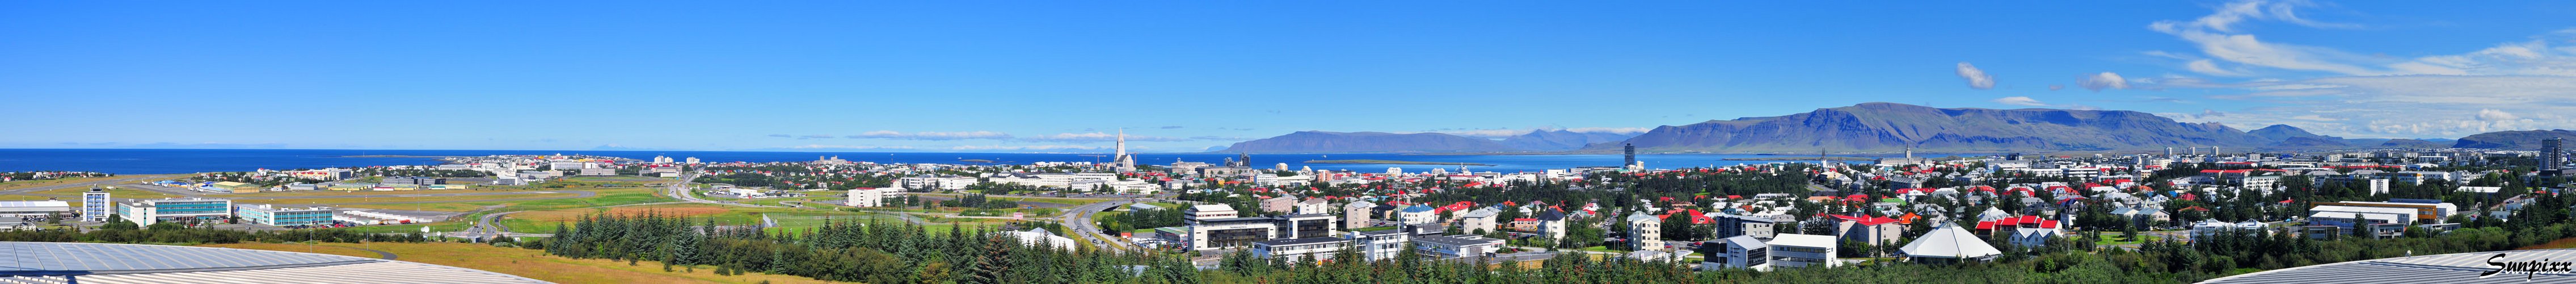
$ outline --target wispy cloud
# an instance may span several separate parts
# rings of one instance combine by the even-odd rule
[[[2252,107],[2221,115],[2176,116],[2181,119],[2218,122],[2234,125],[2289,124],[2327,135],[2396,138],[2453,137],[2493,131],[2576,127],[2576,119],[2560,114],[2576,108],[2576,103],[2563,99],[2576,92],[2576,46],[2552,44],[2576,40],[2576,29],[2561,30],[2462,53],[2405,58],[2365,55],[2333,48],[2261,41],[2241,27],[2258,22],[2275,22],[2315,28],[2351,28],[2359,25],[2318,21],[2302,17],[2298,9],[2315,5],[2301,1],[2241,1],[2225,4],[2209,15],[2189,21],[2159,21],[2148,27],[2198,46],[2199,54],[2164,54],[2184,60],[2179,67],[2202,75],[2232,77],[2264,74],[2288,79],[2260,79],[2230,83],[2183,77],[2156,78],[2148,88],[2186,88],[2237,92],[2210,98],[2285,105]],[[2300,79],[2294,74],[2312,74]]]
[[[1088,133],[1062,133],[1047,135],[1020,137],[1015,140],[1024,141],[1057,142],[1097,142],[1114,141],[1118,138],[1116,134],[1096,132]],[[1128,135],[1125,140],[1137,142],[1154,142],[1187,141],[1192,139],[1169,137],[1134,135]]]
[[[1111,148],[1104,146],[1064,145],[959,145],[948,148],[954,150],[985,151],[997,150],[1018,151],[1044,151],[1067,150],[1101,150]]]
[[[2048,104],[2026,96],[2014,96],[1995,99],[1990,101],[1997,103],[2009,105],[2028,106],[2049,106]]]
[[[2084,88],[2097,92],[2106,89],[2124,89],[2129,88],[2128,81],[2120,75],[2110,72],[2103,72],[2095,74],[2089,75],[2079,80],[2077,84]]]
[[[1956,64],[1956,74],[1967,81],[1968,86],[1973,89],[1984,90],[1993,88],[1995,84],[1993,77],[1980,69],[1967,62],[1960,62]]]
[[[909,140],[954,140],[977,139],[1009,139],[1014,137],[1009,134],[1000,132],[986,131],[944,132],[913,132],[909,133],[881,130],[867,132],[856,135],[850,135],[845,137],[856,139],[886,139]]]
[[[1601,133],[1620,134],[1624,135],[1642,133],[1652,129],[1641,127],[1590,127],[1574,128],[1552,127],[1538,127],[1515,129],[1505,128],[1483,129],[1447,129],[1427,131],[1468,137],[1489,138],[1502,138],[1527,134],[1536,131],[1547,131],[1562,130],[1583,133]]]
[[[2036,99],[2024,96],[2014,96],[1995,99],[1990,101],[2000,104],[2011,105],[2044,107],[2079,110],[2098,110],[2098,107],[2076,104],[2049,104]]]
[[[790,138],[794,137],[793,135],[785,134],[769,134],[768,137],[786,138]]]
[[[909,146],[884,146],[862,145],[833,145],[807,144],[809,145],[792,146],[788,148],[797,149],[845,149],[868,150],[909,149],[915,149],[915,147]]]
[[[1184,128],[1184,126],[1161,126],[1160,129],[1179,129]]]

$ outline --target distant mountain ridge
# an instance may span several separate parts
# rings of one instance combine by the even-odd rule
[[[2216,123],[2184,123],[2142,112],[2101,110],[1938,108],[1890,103],[1867,103],[1846,107],[1818,109],[1807,113],[1770,117],[1753,117],[1676,126],[1662,126],[1624,142],[1652,152],[1787,153],[1828,152],[1890,152],[1907,150],[1938,152],[1997,152],[2142,150],[2169,147],[2239,147],[2250,150],[2277,142]],[[2279,126],[2268,133],[2287,138],[2316,136],[2290,126]],[[1617,146],[1598,145],[1586,151],[1608,151]]]
[[[1346,132],[1301,131],[1280,136],[1235,143],[1225,148],[1225,152],[1262,153],[1441,153],[1464,152],[1512,152],[1520,150],[1493,140],[1466,137],[1442,133],[1418,133],[1400,134],[1381,132]]]
[[[1534,130],[1530,133],[1505,138],[1499,142],[1505,145],[1523,150],[1538,151],[1562,151],[1579,149],[1591,144],[1617,142],[1625,140],[1635,135],[1614,133],[1594,132],[1577,132],[1566,130]]]
[[[1896,152],[1910,149],[1919,152],[1984,153],[2092,151],[2161,151],[2166,148],[2223,147],[2227,152],[2328,150],[2362,148],[2439,148],[2444,146],[2487,148],[2536,148],[2538,139],[2551,135],[2576,137],[2576,132],[2561,130],[2486,133],[2457,139],[2352,139],[2321,135],[2288,125],[2270,125],[2247,132],[2218,123],[2186,123],[2144,112],[2105,110],[1940,108],[1891,103],[1866,103],[1787,115],[1716,120],[1684,125],[1661,126],[1640,134],[1587,133],[1562,130],[1539,130],[1498,140],[1439,133],[1411,133],[1302,131],[1276,137],[1247,141],[1224,147],[1227,152],[1274,153],[1424,153],[1539,152],[1615,153],[1629,143],[1648,153],[1735,153]]]
[[[1541,152],[1575,150],[1590,144],[1616,142],[1627,138],[1632,135],[1595,132],[1579,132],[1561,130],[1534,130],[1528,133],[1503,138],[1499,140],[1462,136],[1444,133],[1410,133],[1302,131],[1276,137],[1241,142],[1221,148],[1227,152],[1276,153],[1449,153],[1472,152]]]
[[[2548,130],[2501,131],[2476,134],[2458,139],[2451,147],[2458,148],[2475,148],[2517,150],[2539,150],[2542,140],[2551,138],[2576,139],[2576,131],[2560,129]],[[2575,147],[2576,145],[2565,145]]]

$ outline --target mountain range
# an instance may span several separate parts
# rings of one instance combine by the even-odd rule
[[[1533,130],[1532,132],[1500,139],[1476,138],[1436,132],[1400,134],[1380,132],[1346,132],[1302,131],[1276,137],[1235,143],[1222,149],[1226,152],[1268,153],[1447,153],[1470,152],[1541,152],[1575,150],[1591,144],[1615,142],[1627,139],[1630,135],[1602,132],[1579,132],[1564,130]]]
[[[1971,153],[2098,151],[2160,151],[2170,148],[2207,147],[2248,150],[2322,150],[2364,148],[2434,148],[2445,147],[2520,149],[2536,149],[2538,139],[2550,137],[2576,137],[2576,132],[2561,130],[2508,131],[2480,134],[2458,139],[2352,139],[2321,135],[2287,125],[2273,125],[2246,131],[2215,123],[2186,123],[2144,112],[2105,110],[1942,108],[1890,103],[1867,103],[1780,116],[1743,118],[1656,127],[1642,134],[1589,133],[1560,130],[1538,130],[1497,140],[1438,133],[1329,132],[1309,131],[1237,143],[1225,149],[1229,152],[1276,153],[1401,153],[1540,152],[1615,153],[1624,145],[1634,145],[1642,152],[1673,153],[1749,153],[1892,152],[1902,151]]]

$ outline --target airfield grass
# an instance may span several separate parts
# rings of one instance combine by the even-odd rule
[[[106,190],[113,198],[122,199],[146,199],[177,197],[179,196],[155,191],[119,187]],[[10,195],[15,196],[35,197],[33,201],[57,196],[66,197],[65,200],[75,199],[89,190],[85,187],[70,188],[30,192],[26,194],[48,195],[46,196],[18,195]]]
[[[674,272],[665,272],[656,261],[640,261],[631,266],[624,262],[601,259],[574,259],[544,254],[542,250],[496,247],[483,244],[451,243],[379,243],[357,244],[326,243],[319,246],[365,247],[397,254],[397,260],[475,269],[559,283],[818,283],[825,282],[805,277],[757,273],[735,276],[716,276],[712,266],[698,266],[692,268],[676,267]],[[254,244],[212,244],[203,246],[299,252],[306,252],[304,244]],[[374,258],[377,254],[346,248],[317,248],[311,252]]]
[[[120,176],[98,177],[67,178],[61,179],[27,180],[20,180],[4,182],[0,182],[0,190],[10,190],[34,187],[69,184],[116,179],[123,179],[139,177],[150,177],[159,176],[178,177],[186,175],[143,175],[139,176]],[[78,188],[84,190],[87,188]]]
[[[457,216],[442,222],[419,224],[363,226],[355,229],[364,232],[402,233],[409,232],[420,232],[420,228],[427,227],[434,231],[445,232],[460,231],[471,226],[471,222],[479,220],[482,215],[498,212],[554,210],[676,201],[656,194],[656,190],[651,188],[617,188],[605,189],[577,190],[597,192],[597,196],[589,198],[569,198],[534,200],[468,201],[434,203],[345,205],[339,207],[404,210],[462,212],[482,210],[476,213]],[[540,233],[529,229],[536,227],[522,227],[508,223],[502,223],[519,232]],[[490,199],[526,198],[519,195],[503,195],[499,196],[475,196]],[[525,212],[509,215],[514,217]]]

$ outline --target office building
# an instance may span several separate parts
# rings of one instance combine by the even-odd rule
[[[2539,166],[2539,173],[2544,176],[2560,176],[2565,174],[2564,165],[2566,161],[2564,155],[2565,151],[2562,138],[2549,138],[2541,141],[2542,143]]]
[[[1401,253],[1412,240],[1413,235],[1402,229],[1382,229],[1382,230],[1347,232],[1345,238],[1350,239],[1357,252],[1370,261],[1381,261],[1393,259]]]
[[[1201,222],[1202,220],[1221,219],[1230,219],[1235,218],[1240,215],[1236,210],[1229,205],[1223,204],[1207,204],[1203,205],[1194,205],[1184,210],[1184,216],[1191,222]]]
[[[901,197],[905,194],[903,190],[899,188],[857,188],[848,190],[848,198],[844,205],[855,207],[878,207],[885,206],[885,199]]]
[[[1191,250],[1203,250],[1244,247],[1256,242],[1269,240],[1279,235],[1279,227],[1272,218],[1202,218],[1194,220],[1188,228],[1188,245]]]
[[[1775,267],[1831,267],[1841,265],[1837,260],[1836,251],[1839,239],[1833,236],[1796,234],[1780,234],[1766,244],[1770,247],[1767,252],[1771,257],[1769,264]]]
[[[111,214],[113,206],[113,201],[109,192],[102,188],[93,187],[88,191],[83,194],[82,214],[80,221],[85,222],[106,222]]]
[[[186,199],[163,199],[139,200],[118,204],[117,214],[127,220],[145,226],[160,222],[174,221],[223,220],[230,218],[232,205],[230,200],[218,199],[190,198]]]
[[[246,205],[237,207],[234,215],[241,218],[245,222],[273,226],[324,225],[333,223],[336,210],[324,207],[294,208],[282,208],[263,204],[261,205]]]
[[[1701,250],[1705,255],[1701,266],[1702,270],[1713,270],[1731,268],[1742,268],[1760,271],[1766,271],[1770,268],[1768,251],[1769,246],[1760,239],[1747,235],[1740,235],[1723,239],[1705,244]]]
[[[1340,230],[1333,214],[1300,214],[1271,217],[1280,229],[1274,239],[1294,239],[1328,237],[1335,237],[1334,232]]]
[[[1289,262],[1294,262],[1309,258],[1319,261],[1331,260],[1334,255],[1340,250],[1347,247],[1353,240],[1336,237],[1317,237],[1315,238],[1277,239],[1254,242],[1251,247],[1254,256],[1262,258],[1274,258]]]
[[[435,186],[435,183],[443,183],[447,178],[428,178],[428,176],[386,176],[382,182],[386,186]]]
[[[1454,236],[1425,236],[1414,238],[1415,247],[1418,254],[1437,259],[1444,259],[1490,257],[1503,246],[1504,240],[1470,235],[1456,235]]]
[[[1775,225],[1780,222],[1776,218],[1765,216],[1750,216],[1719,213],[1710,213],[1715,231],[1714,237],[1751,236],[1762,239],[1769,239],[1775,236]]]
[[[1636,160],[1635,147],[1633,144],[1623,144],[1623,148],[1624,160],[1620,167],[1633,169],[1640,163]]]
[[[2313,202],[2317,207],[2310,210],[2311,213],[2325,211],[2336,211],[2352,207],[2400,208],[2409,209],[2414,212],[2411,217],[2415,220],[2428,223],[2440,223],[2459,210],[2457,205],[2436,200],[2406,199],[2396,199],[2397,202],[2346,201],[2340,202]],[[2349,213],[2377,213],[2381,211],[2367,211],[2353,210]]]

